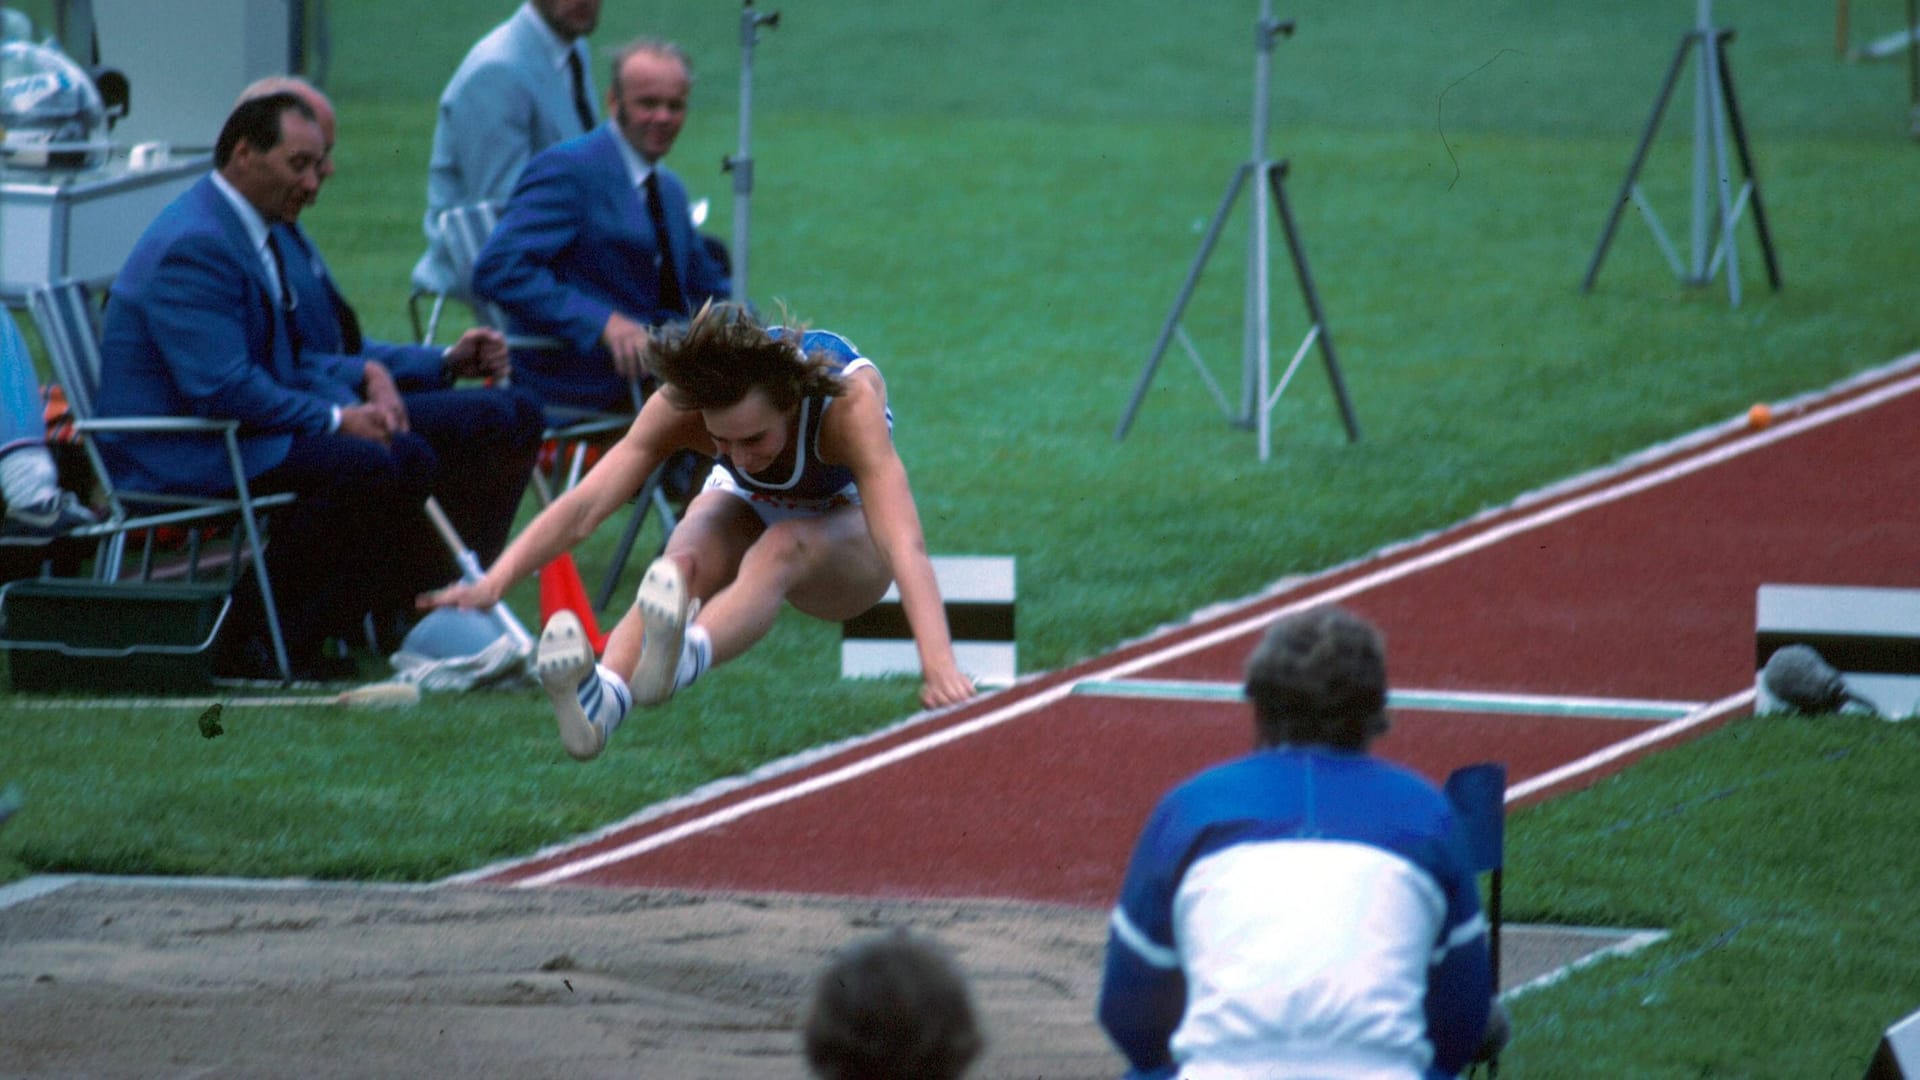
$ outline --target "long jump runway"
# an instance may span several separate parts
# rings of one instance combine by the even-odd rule
[[[1138,827],[1160,794],[1197,770],[1247,750],[1250,722],[1235,689],[1245,655],[1276,616],[1311,605],[1338,601],[1378,623],[1388,636],[1395,728],[1375,749],[1438,780],[1460,765],[1496,759],[1508,766],[1510,807],[1588,784],[1649,752],[1748,712],[1754,688],[1754,595],[1763,582],[1913,587],[1920,569],[1909,545],[1920,529],[1920,458],[1897,435],[1920,429],[1920,357],[1778,409],[1775,424],[1758,432],[1725,424],[1442,532],[1297,582],[951,710],[652,809],[590,838],[461,879],[529,887],[556,884],[761,891],[885,898],[1002,898],[1101,907],[1111,903]]]

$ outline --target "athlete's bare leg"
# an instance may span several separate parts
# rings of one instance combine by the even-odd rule
[[[816,516],[791,518],[774,524],[747,549],[730,584],[708,597],[695,621],[712,639],[712,662],[717,665],[745,653],[771,630],[783,603],[792,603],[799,611],[827,621],[843,621],[871,607],[883,595],[891,579],[868,532],[861,508],[850,505]]]
[[[665,554],[679,565],[692,597],[705,600],[733,580],[743,554],[763,530],[758,518],[743,501],[725,492],[703,492],[692,501],[670,537]],[[632,672],[638,664],[643,644],[643,621],[637,608],[630,606],[608,636],[602,662],[617,672]]]

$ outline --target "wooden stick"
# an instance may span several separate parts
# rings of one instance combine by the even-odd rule
[[[292,695],[249,697],[186,697],[15,699],[10,703],[12,707],[29,709],[176,708],[187,710],[219,704],[226,708],[267,707],[301,707],[314,706],[360,708],[382,708],[409,707],[418,703],[421,695],[418,686],[410,683],[388,681],[356,687],[335,694]]]

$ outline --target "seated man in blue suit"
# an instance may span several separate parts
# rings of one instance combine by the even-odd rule
[[[730,290],[723,270],[694,233],[684,185],[663,163],[684,123],[691,82],[690,63],[677,45],[645,38],[620,50],[606,101],[614,122],[537,154],[524,171],[499,224],[475,263],[474,294],[505,309],[515,332],[561,339],[563,350],[528,350],[514,358],[514,379],[549,404],[608,411],[633,409],[630,382],[643,376],[642,359],[652,326],[684,318],[709,299],[724,299]]]
[[[395,610],[410,598],[418,581],[445,575],[451,563],[443,549],[433,566],[419,564],[436,541],[420,508],[440,478],[440,457],[429,440],[413,430],[395,379],[381,362],[303,347],[301,282],[272,227],[291,223],[314,198],[329,166],[327,139],[312,108],[291,92],[243,100],[228,118],[216,143],[215,170],[165,208],[138,241],[114,283],[103,322],[101,415],[188,415],[240,421],[243,468],[254,491],[295,491],[298,501],[275,514],[267,559],[296,676],[329,675],[320,649],[327,637],[352,637],[368,612]],[[101,441],[110,471],[124,486],[212,494],[231,490],[233,482],[221,447],[204,437],[128,437]],[[216,666],[223,675],[271,675],[259,603],[245,599],[234,607]],[[487,338],[468,338],[440,358],[452,375],[489,368]]]

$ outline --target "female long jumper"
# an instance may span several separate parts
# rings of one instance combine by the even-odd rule
[[[509,587],[579,543],[638,492],[655,469],[676,451],[691,450],[716,459],[715,468],[643,579],[634,605],[613,629],[598,665],[577,615],[558,611],[542,632],[536,668],[554,706],[563,745],[578,760],[594,758],[632,706],[660,704],[709,669],[745,653],[771,629],[783,601],[822,620],[845,621],[875,604],[895,581],[918,650],[923,678],[920,701],[932,709],[972,697],[975,686],[957,667],[945,613],[904,465],[894,448],[886,385],[877,367],[837,334],[764,326],[738,304],[712,304],[685,325],[661,331],[649,345],[649,369],[661,382],[626,434],[581,481],[538,515],[477,583],[452,585],[419,598],[420,607],[489,608]]]

